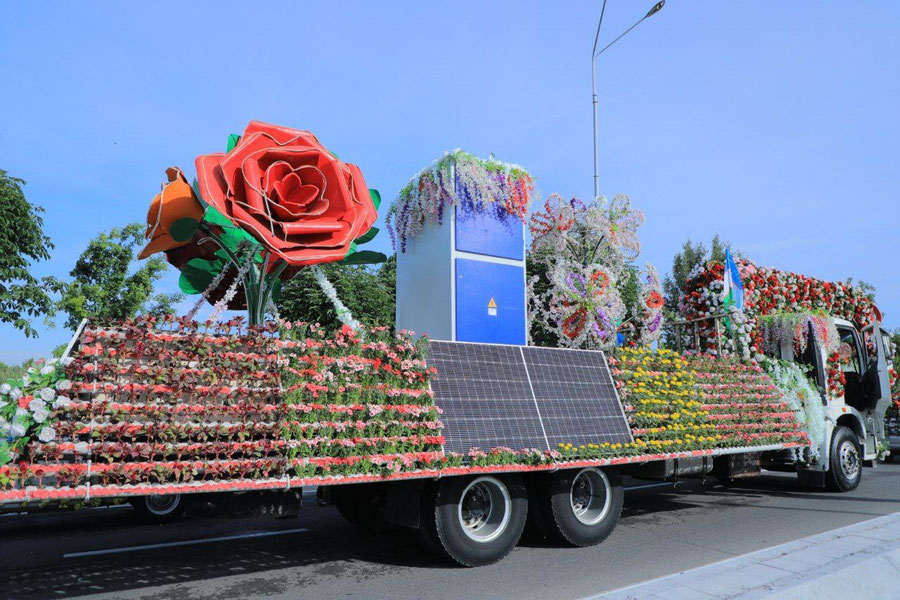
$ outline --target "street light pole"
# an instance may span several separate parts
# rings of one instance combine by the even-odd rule
[[[610,47],[645,20],[660,11],[665,4],[665,0],[660,0],[639,20],[599,51],[597,49],[602,21],[605,10],[606,0],[603,1],[592,53],[592,96],[593,118],[593,153],[594,169],[593,178],[594,198],[599,197],[599,167],[598,144],[598,99],[596,79],[596,61],[599,56]]]

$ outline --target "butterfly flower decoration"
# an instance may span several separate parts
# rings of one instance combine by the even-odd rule
[[[562,263],[555,266],[551,273],[553,289],[547,311],[556,332],[565,345],[575,347],[598,348],[609,348],[615,344],[617,327],[625,311],[625,307],[615,286],[615,279],[603,266],[596,264],[581,268]]]

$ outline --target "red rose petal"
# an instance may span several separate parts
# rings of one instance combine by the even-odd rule
[[[229,213],[226,199],[227,185],[218,166],[225,153],[215,153],[211,154],[198,156],[195,162],[198,179],[198,183],[203,200],[212,205],[220,212],[227,215]]]
[[[257,133],[266,135],[271,138],[276,145],[283,145],[287,144],[296,145],[304,145],[311,146],[321,151],[328,152],[311,132],[303,130],[299,130],[270,124],[259,121],[251,121],[245,129],[243,135],[246,137]]]

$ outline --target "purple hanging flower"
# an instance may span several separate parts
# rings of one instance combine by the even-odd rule
[[[575,272],[569,272],[566,277],[566,282],[570,289],[581,297],[587,297],[587,284],[582,274]]]

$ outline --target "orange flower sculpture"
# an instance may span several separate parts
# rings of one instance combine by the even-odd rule
[[[300,266],[341,260],[351,251],[351,243],[368,231],[377,218],[376,208],[360,169],[354,165],[343,162],[322,146],[312,133],[253,121],[247,127],[237,144],[230,152],[201,155],[196,160],[199,192],[205,200],[236,225],[257,239],[264,247],[290,264]]]
[[[146,236],[148,242],[138,255],[138,259],[143,259],[157,252],[166,252],[187,245],[197,229],[195,225],[203,216],[204,209],[194,194],[182,171],[176,167],[169,167],[166,171],[168,183],[164,184],[161,193],[155,196],[148,211]]]

